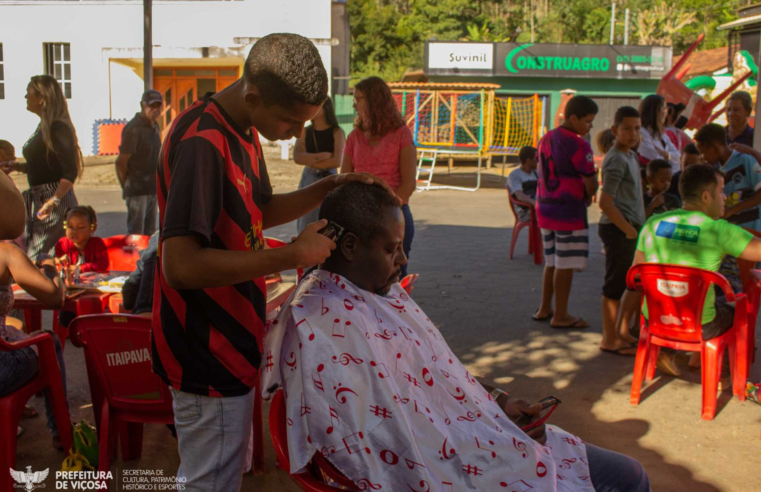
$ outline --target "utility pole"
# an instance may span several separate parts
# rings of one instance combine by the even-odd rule
[[[616,6],[615,1],[612,2],[611,17],[610,39],[611,46],[614,42],[615,22],[615,18]]]
[[[144,87],[145,91],[153,89],[153,68],[152,45],[152,0],[143,0],[144,12]]]
[[[534,43],[534,17],[533,0],[531,0],[529,4],[530,25],[531,33],[531,43]]]
[[[626,7],[625,14],[625,22],[624,41],[624,45],[628,45],[629,25],[630,13],[630,9]]]

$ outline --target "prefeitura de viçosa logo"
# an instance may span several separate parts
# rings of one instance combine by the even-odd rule
[[[24,489],[25,491],[30,492],[38,488],[43,488],[47,486],[43,482],[47,477],[49,473],[49,468],[41,471],[35,472],[32,471],[31,466],[27,466],[25,472],[15,470],[10,467],[10,474],[15,482],[14,488]]]

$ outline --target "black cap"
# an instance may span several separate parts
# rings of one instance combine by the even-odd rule
[[[151,105],[155,103],[163,103],[163,99],[162,95],[159,91],[155,90],[149,90],[143,93],[142,99],[142,103],[143,102],[148,105]]]

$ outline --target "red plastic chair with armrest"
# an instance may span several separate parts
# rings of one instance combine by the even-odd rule
[[[274,393],[270,408],[269,421],[271,436],[276,455],[276,462],[277,466],[287,472],[292,480],[305,492],[334,492],[338,489],[327,484],[319,478],[322,473],[349,491],[355,492],[360,490],[352,481],[342,476],[320,453],[316,453],[307,471],[295,474],[290,474],[290,464],[288,448],[286,413],[286,402],[281,388]]]
[[[701,352],[702,390],[702,420],[712,420],[716,412],[718,382],[720,378],[724,349],[728,347],[732,377],[733,394],[744,402],[744,388],[748,373],[747,343],[748,327],[746,295],[734,294],[726,278],[717,273],[696,268],[676,265],[644,263],[631,267],[627,276],[627,287],[643,291],[643,302],[647,302],[649,322],[641,317],[641,329],[630,397],[631,404],[639,405],[643,379],[652,380],[660,347],[667,347],[678,350]],[[718,337],[708,340],[703,339],[701,322],[706,293],[714,284],[724,291],[727,302],[735,302],[734,322],[731,329]]]
[[[40,333],[26,339],[11,343],[0,338],[0,352],[10,352],[33,346],[37,346],[39,369],[35,377],[21,388],[7,395],[0,397],[0,443],[0,487],[0,492],[11,492],[14,488],[14,482],[8,472],[9,468],[16,468],[17,428],[23,408],[32,396],[45,389],[49,390],[55,421],[64,449],[68,452],[72,445],[72,434],[70,416],[60,370],[53,340],[49,333]]]
[[[740,273],[740,278],[743,291],[748,296],[748,320],[749,334],[748,341],[749,359],[751,363],[755,362],[755,329],[761,301],[761,272],[755,270],[756,266],[756,262],[737,258],[737,262]],[[756,237],[761,239],[761,232],[746,228],[744,229]]]
[[[139,260],[139,253],[148,247],[150,237],[143,235],[118,235],[109,237],[104,239],[109,259],[108,271],[121,271],[130,272],[135,270],[137,261]]]
[[[541,232],[538,226],[535,208],[529,204],[519,201],[512,196],[509,190],[507,190],[511,210],[515,219],[515,223],[512,234],[509,259],[513,259],[515,245],[517,241],[520,232],[524,227],[529,227],[529,236],[528,253],[534,255],[534,263],[538,265],[542,264],[543,260],[543,249],[541,237]],[[530,222],[519,221],[515,206],[523,206],[529,208],[531,216]]]
[[[116,457],[117,444],[121,435],[123,459],[128,460],[141,457],[143,423],[174,424],[171,394],[167,386],[151,369],[151,319],[139,316],[103,314],[78,317],[71,323],[72,339],[76,336],[83,348],[88,366],[88,374],[94,411],[100,415],[99,439],[100,443],[98,471],[109,471],[112,458]],[[93,372],[96,380],[92,380]]]

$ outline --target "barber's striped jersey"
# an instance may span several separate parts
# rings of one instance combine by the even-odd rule
[[[169,287],[162,272],[163,242],[177,236],[196,236],[205,247],[223,250],[254,250],[262,248],[262,206],[271,200],[271,188],[257,133],[252,129],[250,134],[241,130],[219,104],[209,94],[175,118],[162,148],[157,184],[161,231],[155,275],[152,350],[153,371],[177,390],[207,396],[237,396],[246,394],[254,387],[258,372],[266,305],[266,286],[263,278],[225,287],[187,290],[176,290]],[[196,268],[193,258],[183,258],[183,263],[189,268]]]

